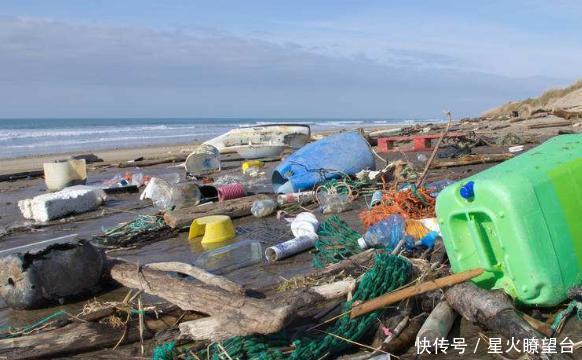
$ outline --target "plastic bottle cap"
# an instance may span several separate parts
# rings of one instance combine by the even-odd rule
[[[368,244],[365,241],[363,237],[357,240],[358,244],[362,249],[366,249],[368,248]]]
[[[474,182],[472,181],[470,181],[468,182],[460,188],[460,195],[465,199],[469,199],[474,197]]]

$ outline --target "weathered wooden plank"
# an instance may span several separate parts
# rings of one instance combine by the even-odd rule
[[[451,160],[444,160],[434,161],[431,165],[431,169],[440,168],[444,168],[460,166],[479,164],[498,162],[501,162],[509,159],[513,157],[513,154],[507,153],[509,154],[486,154],[470,155],[464,156],[460,158]]]

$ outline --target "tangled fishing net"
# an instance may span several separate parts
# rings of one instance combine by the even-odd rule
[[[361,236],[360,234],[349,227],[347,223],[342,220],[339,216],[335,215],[330,217],[321,224],[318,231],[319,238],[314,245],[316,252],[313,257],[312,262],[315,268],[322,268],[329,264],[339,262],[349,257],[362,251],[357,241]]]
[[[139,215],[134,219],[126,223],[107,229],[103,229],[103,235],[95,237],[96,241],[105,246],[112,247],[117,247],[126,246],[134,243],[136,239],[140,239],[142,242],[148,235],[159,237],[157,232],[167,227],[162,218],[163,217],[147,215]]]
[[[364,274],[360,283],[351,300],[345,302],[342,308],[342,316],[332,325],[324,331],[319,332],[325,335],[309,337],[303,337],[292,342],[294,350],[287,355],[281,349],[289,345],[289,340],[284,332],[267,336],[257,335],[231,338],[221,343],[216,343],[198,354],[199,359],[226,360],[230,359],[247,360],[314,360],[326,358],[343,352],[354,345],[350,342],[357,342],[372,332],[382,309],[361,316],[351,320],[349,313],[354,302],[368,300],[394,290],[406,284],[411,272],[411,263],[404,258],[388,254],[380,254],[375,257],[374,266]],[[162,356],[156,359],[167,359]]]

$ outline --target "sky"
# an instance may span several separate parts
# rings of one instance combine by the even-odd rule
[[[19,0],[0,3],[0,118],[37,117],[233,117],[282,118],[440,118],[445,108],[458,116],[475,116],[483,111],[511,100],[534,96],[548,88],[567,85],[582,77],[582,21],[582,3],[577,1],[495,1],[416,1],[278,0],[214,1],[94,0],[90,1],[40,0]]]

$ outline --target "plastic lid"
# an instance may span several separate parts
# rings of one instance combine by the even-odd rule
[[[469,199],[474,197],[474,181],[470,181],[468,182],[460,188],[460,195],[465,199]]]
[[[366,249],[368,248],[368,244],[365,241],[363,237],[357,240],[358,244],[362,249]]]

